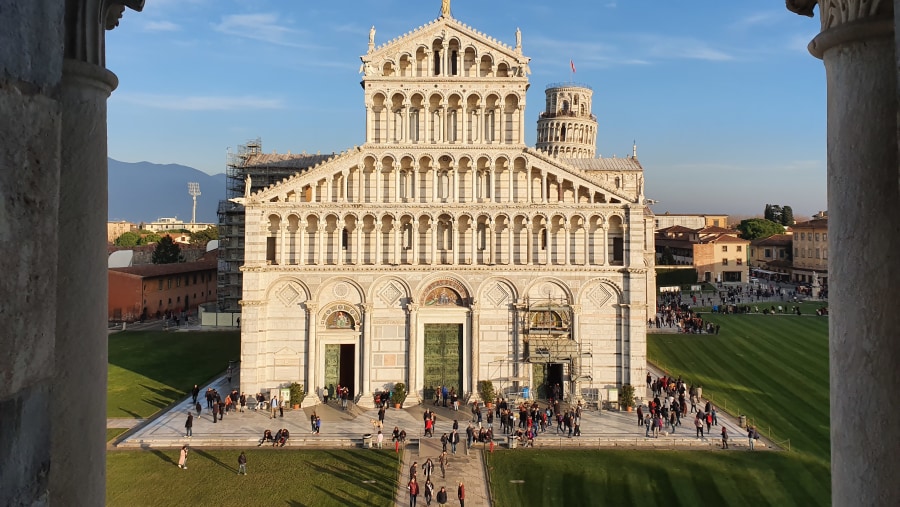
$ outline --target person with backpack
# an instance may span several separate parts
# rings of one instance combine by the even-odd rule
[[[724,449],[728,449],[728,438],[727,427],[723,426],[722,427],[721,432],[722,444],[722,448]]]

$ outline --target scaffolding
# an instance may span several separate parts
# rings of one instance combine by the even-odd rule
[[[552,384],[555,380],[562,387],[561,399],[570,403],[583,400],[590,406],[597,406],[597,394],[593,386],[593,354],[589,343],[582,343],[575,331],[573,308],[566,299],[543,298],[535,300],[526,300],[519,313],[520,317],[518,326],[523,348],[523,363],[532,365],[536,392],[534,398],[549,398],[552,394]],[[540,373],[534,367],[541,367]]]
[[[229,200],[244,195],[247,183],[247,176],[250,176],[251,192],[256,192],[316,165],[332,157],[334,153],[326,155],[291,154],[263,153],[261,138],[255,138],[238,147],[236,152],[228,151],[226,165],[226,199],[219,202],[218,210],[219,234],[219,257],[217,287],[217,303],[219,312],[240,312],[239,304],[242,294],[242,274],[239,270],[244,261],[244,207]]]

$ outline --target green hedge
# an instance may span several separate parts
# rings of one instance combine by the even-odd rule
[[[683,269],[661,268],[656,268],[657,286],[670,286],[692,284],[697,284],[698,276],[696,269]]]

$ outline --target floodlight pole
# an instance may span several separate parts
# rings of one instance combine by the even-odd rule
[[[188,182],[188,187],[189,195],[191,195],[193,200],[192,218],[191,223],[192,224],[196,223],[196,209],[197,197],[201,195],[198,182]]]

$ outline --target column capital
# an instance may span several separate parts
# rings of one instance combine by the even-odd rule
[[[314,314],[316,312],[318,305],[317,303],[308,301],[304,303],[305,310],[306,309],[310,314]]]
[[[65,41],[64,52],[65,58],[76,60],[105,67],[105,31],[113,29],[118,26],[126,7],[139,12],[144,8],[144,0],[67,0],[66,4],[65,23]]]
[[[808,47],[810,53],[818,58],[822,58],[826,50],[850,41],[856,41],[893,36],[894,25],[893,16],[893,2],[889,0],[844,0],[840,2],[820,0],[786,0],[787,9],[797,14],[813,17],[815,4],[819,5],[821,32],[810,43]]]
[[[416,303],[408,303],[406,306],[407,311],[411,313],[416,312],[417,312],[420,307],[420,304]]]
[[[374,304],[370,303],[366,304],[363,304],[359,305],[361,308],[367,315],[372,313],[374,310]]]
[[[574,315],[577,316],[581,314],[583,310],[583,309],[582,305],[578,304],[574,304],[576,305],[571,305],[572,310]]]

